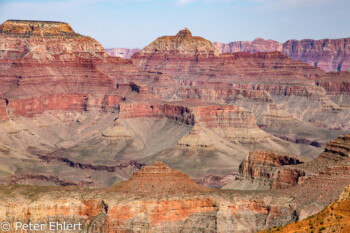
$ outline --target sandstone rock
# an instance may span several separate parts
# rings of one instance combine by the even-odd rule
[[[308,39],[299,41],[297,40],[289,40],[282,44],[276,41],[270,40],[265,40],[259,38],[251,42],[243,41],[233,42],[226,44],[216,42],[215,44],[219,50],[223,53],[246,52],[250,52],[254,53],[259,52],[265,52],[280,51],[296,60],[308,63],[311,65],[318,67],[326,71],[350,71],[350,62],[349,55],[350,47],[349,38],[339,39],[332,39],[314,40]]]
[[[129,193],[140,195],[155,196],[160,196],[172,194],[179,194],[195,192],[206,192],[210,190],[202,187],[197,184],[186,175],[179,171],[171,169],[167,166],[161,162],[157,162],[149,166],[142,167],[140,171],[134,173],[133,175],[129,180],[116,185],[116,191],[120,192]]]
[[[350,63],[350,59],[349,55],[350,49],[350,41],[349,37],[344,39],[335,39],[313,40],[308,39],[299,41],[295,40],[290,40],[284,43],[282,51],[287,55],[294,59],[309,63],[309,64],[317,66],[326,71],[349,71]]]
[[[330,72],[325,75],[322,79],[318,80],[317,80],[316,84],[322,87],[330,94],[346,94],[350,93],[350,72],[347,72],[343,71],[341,72]]]
[[[175,53],[181,55],[206,55],[204,56],[215,55],[215,56],[219,55],[219,52],[213,43],[201,37],[196,37],[192,36],[192,33],[186,28],[183,30],[179,31],[176,36],[167,36],[161,37],[156,40],[142,50],[141,50],[139,54],[153,54],[156,56],[165,52],[168,53]]]
[[[335,156],[333,155],[338,155],[343,156],[350,157],[350,135],[345,135],[337,138],[336,140],[329,142],[325,149],[325,156],[330,155]]]
[[[291,167],[288,166],[291,165],[304,164],[304,159],[293,156],[274,152],[255,151],[251,151],[246,159],[240,164],[239,175],[235,178],[237,179],[223,188],[225,189],[284,189],[289,188],[298,184],[300,178],[306,174],[303,170]]]

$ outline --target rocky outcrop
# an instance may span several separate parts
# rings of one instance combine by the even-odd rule
[[[134,53],[136,53],[140,51],[142,49],[136,49],[138,48],[133,49],[119,48],[114,48],[110,49],[106,49],[106,53],[111,56],[116,57],[118,57],[126,59],[130,59]]]
[[[117,192],[129,193],[131,194],[153,196],[161,196],[173,194],[180,195],[185,193],[202,192],[206,192],[210,190],[200,186],[192,180],[191,180],[189,176],[177,170],[173,170],[166,165],[161,162],[156,162],[149,166],[144,166],[138,171],[134,173],[132,177],[128,180],[119,184],[117,184],[115,188]]]
[[[41,62],[48,61],[73,59],[78,57],[85,58],[92,56],[94,57],[103,58],[105,53],[104,48],[94,39],[75,33],[69,24],[60,22],[42,21],[9,20],[0,25],[0,58],[11,60],[22,59],[39,61]]]
[[[73,30],[68,23],[51,21],[41,21],[19,20],[8,20],[1,25],[0,26],[0,33],[5,33],[11,35],[16,35],[20,34],[28,36],[68,36],[66,37],[73,36],[78,36]]]
[[[231,85],[223,83],[217,82],[210,82],[206,83],[198,81],[189,82],[184,85],[178,86],[153,86],[150,91],[154,94],[162,97],[162,99],[170,101],[174,101],[190,99],[196,99],[200,100],[204,102],[213,102],[225,104],[229,104],[235,101],[244,99],[245,100],[261,102],[272,102],[272,99],[270,95],[267,91],[259,90],[254,90],[237,88],[235,87],[239,85]]]
[[[19,99],[8,99],[6,109],[7,107],[8,115],[9,117],[13,118],[21,116],[31,117],[35,115],[41,114],[45,111],[55,110],[70,111],[75,111],[79,112],[91,110],[95,108],[100,109],[106,111],[112,111],[123,99],[119,96],[114,95],[98,96],[100,97],[86,95],[82,94],[46,94],[38,97],[34,97]]]
[[[281,51],[283,46],[282,44],[276,41],[272,40],[265,40],[261,38],[256,38],[256,39],[250,42],[251,41],[243,41],[231,42],[227,44],[222,43],[218,42],[214,42],[215,46],[223,53],[247,52],[251,53],[262,52],[268,52]]]
[[[157,39],[149,45],[147,46],[139,52],[139,55],[148,54],[153,54],[154,57],[158,54],[162,56],[163,53],[170,54],[187,55],[191,56],[198,55],[206,55],[204,56],[215,55],[215,56],[219,55],[219,52],[213,43],[201,37],[193,36],[189,29],[185,28],[184,30],[179,31],[176,36],[164,36]]]
[[[284,43],[283,46],[282,52],[287,55],[294,59],[305,62],[318,67],[326,71],[350,71],[350,38],[346,38],[344,39],[332,39],[314,40],[308,39],[299,41],[295,40],[290,40]]]
[[[134,103],[122,103],[119,105],[120,111],[120,119],[145,117],[148,118],[155,117],[160,118],[167,117],[167,118],[182,122],[189,125],[194,125],[194,116],[187,107],[179,105],[166,104],[162,104],[156,103],[155,104],[149,103]]]
[[[346,186],[343,190],[336,201],[332,203],[326,207],[320,212],[302,221],[298,221],[294,223],[289,224],[285,226],[277,227],[267,230],[259,232],[262,233],[288,232],[296,232],[300,231],[305,232],[346,232],[350,231],[350,210],[350,186]]]
[[[304,164],[304,159],[293,156],[274,152],[258,151],[251,151],[248,156],[241,164],[239,170],[239,175],[235,178],[237,179],[223,188],[226,189],[284,189],[289,188],[298,184],[300,177],[305,176],[305,172],[290,165]]]
[[[263,140],[271,137],[258,128],[256,122],[254,114],[251,112],[239,106],[232,106],[218,105],[207,103],[202,103],[195,100],[191,101],[178,102],[174,102],[173,104],[161,104],[139,103],[135,102],[131,103],[119,103],[120,119],[135,118],[145,117],[148,118],[154,117],[161,118],[165,117],[191,126],[195,126],[187,136],[178,142],[178,144],[185,145],[201,145],[206,147],[210,145],[209,142],[202,138],[198,132],[204,127],[210,129],[218,135],[230,141],[235,141],[251,143],[251,142]]]
[[[331,72],[327,73],[324,77],[316,81],[316,85],[323,87],[327,92],[327,93],[332,95],[339,94],[349,94],[350,92],[350,72],[347,72],[343,71],[341,72]]]
[[[263,90],[274,95],[287,96],[300,96],[314,99],[325,95],[326,93],[325,89],[320,85],[321,86],[313,85],[299,85],[279,84],[270,83],[266,84],[233,84],[233,87],[238,88],[256,90]]]
[[[311,161],[299,157],[273,152],[251,151],[248,156],[241,164],[239,170],[239,175],[236,176],[236,180],[224,187],[224,189],[244,189],[248,190],[271,189],[281,189],[292,188],[295,195],[304,197],[315,198],[314,193],[318,193],[317,189],[324,190],[328,190],[326,194],[322,198],[330,200],[334,191],[342,187],[348,183],[350,179],[349,158],[349,153],[350,149],[349,145],[350,139],[349,134],[338,138],[328,143],[325,150],[318,157]],[[307,186],[309,190],[306,194],[304,190]],[[330,191],[332,186],[334,190]]]
[[[299,41],[297,40],[289,40],[282,44],[276,41],[270,40],[265,40],[259,38],[251,42],[245,41],[232,42],[227,44],[216,42],[214,43],[222,53],[249,52],[253,53],[260,52],[266,52],[279,51],[296,60],[301,61],[320,68],[328,72],[331,71],[350,71],[350,38],[338,39],[329,39],[317,40],[307,39]]]
[[[350,157],[350,135],[345,135],[337,138],[337,139],[330,142],[328,144],[325,149],[323,156],[332,155],[330,156],[338,155],[348,157]]]

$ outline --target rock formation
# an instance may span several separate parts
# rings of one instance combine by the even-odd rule
[[[164,36],[159,38],[146,47],[140,51],[140,54],[147,54],[152,53],[162,55],[163,53],[172,54],[178,54],[183,56],[190,55],[190,56],[195,55],[215,56],[219,55],[219,52],[213,43],[201,37],[193,36],[189,29],[185,27],[185,29],[178,32],[176,36]]]
[[[324,151],[318,157],[311,161],[306,160],[302,158],[274,152],[252,151],[246,159],[240,164],[239,174],[234,181],[224,187],[224,189],[262,190],[269,189],[284,189],[294,187],[298,190],[300,186],[306,186],[311,185],[310,189],[317,189],[318,185],[326,189],[332,187],[345,184],[350,177],[350,171],[348,167],[349,161],[349,151],[350,139],[349,135],[341,136],[334,140],[329,142]],[[333,179],[338,176],[336,184]],[[299,193],[301,196],[306,194]]]
[[[191,180],[189,176],[177,170],[173,170],[166,165],[161,162],[156,162],[149,166],[142,167],[139,171],[135,172],[131,178],[126,181],[116,185],[116,191],[120,192],[140,195],[155,196],[160,196],[173,194],[174,195],[180,195],[185,193],[200,192],[205,192],[210,190],[206,189],[200,186],[192,180]]]
[[[309,232],[313,231],[322,232],[346,232],[350,231],[350,221],[349,223],[350,215],[350,186],[346,186],[342,192],[339,196],[337,200],[325,208],[320,212],[302,221],[295,222],[282,227],[275,227],[268,230],[262,231],[258,231],[262,233],[287,232]]]
[[[240,189],[245,190],[256,189],[260,190],[271,189],[285,189],[297,185],[300,177],[305,176],[305,172],[301,169],[298,169],[290,165],[302,164],[305,162],[303,158],[297,157],[290,155],[280,154],[275,152],[255,151],[251,151],[248,156],[241,164],[239,170],[239,175],[235,178],[237,179],[223,188],[226,189]]]
[[[282,44],[276,41],[272,40],[265,40],[261,38],[256,38],[256,39],[250,42],[251,41],[243,41],[231,42],[227,44],[222,43],[218,42],[214,42],[215,46],[223,53],[247,52],[251,53],[262,52],[268,52],[281,51],[283,46]]]
[[[322,151],[327,141],[347,132],[350,127],[349,101],[346,72],[329,74],[311,65],[291,59],[280,52],[241,53],[221,54],[212,42],[193,35],[187,28],[174,36],[161,37],[139,52],[134,54],[131,60],[109,56],[98,42],[91,38],[77,33],[66,23],[10,20],[0,26],[0,165],[1,202],[0,218],[11,222],[15,220],[45,223],[50,220],[81,222],[87,232],[133,232],[137,231],[158,232],[230,232],[234,228],[238,232],[252,232],[291,222],[317,212],[334,200],[344,185],[349,183],[348,137],[344,136],[330,143],[322,154],[311,162],[303,157],[314,157]],[[195,180],[209,187],[221,187],[234,179],[235,189],[250,189],[243,192],[228,190],[209,190],[196,184]],[[265,42],[258,40],[254,43],[260,48]],[[264,189],[263,193],[251,189]],[[79,186],[96,188],[83,189]]]
[[[119,48],[114,48],[110,49],[106,49],[106,53],[111,56],[116,57],[118,57],[126,59],[130,59],[134,53],[136,53],[140,51],[142,49],[136,49],[138,48],[133,49]]]
[[[336,201],[336,197],[331,200],[325,200],[326,193],[322,190],[314,190],[314,194],[307,198],[299,196],[298,192],[303,191],[305,194],[310,186],[297,185],[284,191],[267,191],[263,193],[210,190],[199,186],[186,175],[178,171],[171,169],[163,163],[157,162],[151,165],[143,167],[128,180],[108,188],[93,190],[69,187],[3,186],[0,192],[2,197],[1,204],[4,208],[0,209],[0,217],[14,226],[15,221],[47,224],[49,221],[68,222],[82,225],[80,229],[86,232],[109,232],[116,229],[121,232],[132,231],[142,231],[162,232],[166,231],[179,232],[187,231],[194,232],[231,232],[233,228],[237,233],[254,232],[287,224],[302,218],[305,210],[318,212],[330,202]],[[267,164],[279,166],[292,163],[299,163],[297,159],[287,155],[282,156],[271,153],[265,153]],[[346,188],[336,202],[326,209],[338,214],[340,210],[347,210],[348,191]],[[327,227],[332,222],[330,218],[324,218]],[[342,188],[335,187],[335,192],[340,193]],[[345,219],[337,218],[338,222],[342,224]],[[295,186],[300,189],[295,194]],[[339,175],[332,174],[335,180]],[[69,209],[66,208],[69,202]]]
[[[350,59],[349,55],[350,49],[350,38],[346,38],[344,39],[335,39],[313,40],[308,39],[299,41],[295,40],[290,40],[284,43],[283,46],[282,52],[287,55],[294,59],[309,63],[309,64],[317,66],[326,71],[350,71]]]
[[[327,72],[332,71],[350,71],[350,59],[349,55],[350,49],[350,38],[338,39],[329,39],[317,40],[307,39],[299,41],[297,40],[289,40],[284,43],[280,43],[276,41],[258,38],[252,42],[246,41],[231,42],[227,44],[216,42],[214,43],[219,50],[223,53],[248,52],[254,53],[259,52],[268,52],[279,51],[296,60],[301,61],[320,68]]]

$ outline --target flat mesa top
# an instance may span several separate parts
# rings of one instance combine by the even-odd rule
[[[8,20],[0,25],[0,33],[9,36],[22,36],[29,37],[36,36],[34,37],[40,36],[44,36],[53,37],[57,36],[74,37],[79,36],[71,27],[68,23],[53,21],[46,21],[24,20]]]
[[[13,22],[28,23],[34,23],[34,24],[38,23],[53,24],[66,24],[68,23],[57,21],[48,21],[32,20],[18,20],[10,19],[5,22]]]

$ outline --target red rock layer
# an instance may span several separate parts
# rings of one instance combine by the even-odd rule
[[[195,117],[195,121],[204,126],[208,128],[221,128],[223,129],[232,127],[233,128],[256,128],[256,121],[254,115],[250,112],[241,107],[235,106],[201,106],[199,107],[194,107],[193,112]]]
[[[116,93],[116,89],[112,79],[106,73],[104,69],[110,66],[125,66],[123,59],[109,58],[100,44],[92,38],[80,35],[74,32],[68,24],[59,22],[21,21],[8,20],[0,26],[0,93],[7,102],[8,113],[10,117],[23,116],[31,116],[41,113],[46,110],[59,110],[80,111],[101,108],[106,111],[113,110],[116,105],[124,99]],[[5,110],[1,102],[0,118],[5,120]],[[99,64],[107,64],[106,67]]]
[[[324,151],[325,156],[330,155],[338,155],[346,157],[350,157],[350,135],[343,135],[345,136],[341,136],[334,140],[328,143],[325,149],[325,153]]]
[[[39,21],[19,20],[8,20],[0,25],[0,33],[15,34],[19,34],[41,36],[55,36],[74,35],[76,34],[72,29],[69,24],[61,22],[47,21]]]
[[[165,117],[190,125],[197,125],[209,128],[219,128],[223,129],[234,128],[246,128],[248,129],[257,128],[256,122],[254,114],[246,110],[242,107],[236,106],[229,106],[199,103],[195,100],[194,103],[188,102],[177,102],[173,104],[141,103],[133,102],[135,103],[120,103],[119,105],[121,118],[157,117],[160,118]]]
[[[140,103],[134,102],[136,103],[122,103],[118,106],[120,106],[120,118],[136,118],[145,117],[149,118],[152,117],[156,117],[160,118],[165,117],[185,123],[189,125],[194,125],[194,117],[190,110],[187,107],[179,105],[164,104],[154,103],[156,104],[148,103]]]
[[[302,61],[321,68],[326,71],[350,71],[350,38],[346,38],[344,39],[335,39],[313,40],[308,39],[299,41],[295,40],[290,40],[284,43],[283,46],[282,52],[287,55],[296,60]]]
[[[173,76],[182,85],[187,85],[191,84],[195,81],[210,82],[215,83],[219,82],[237,85],[240,88],[248,88],[263,83],[269,83],[254,89],[257,90],[272,90],[273,94],[288,95],[310,95],[310,93],[317,93],[324,94],[323,88],[315,85],[313,79],[317,79],[324,75],[323,71],[312,66],[298,61],[293,60],[280,52],[256,53],[242,53],[220,54],[213,53],[210,43],[200,47],[198,51],[189,49],[190,52],[186,53],[169,44],[176,43],[178,35],[174,37],[166,37],[157,39],[144,49],[133,55],[132,59],[134,64],[144,70],[154,70],[167,73]],[[191,40],[198,40],[187,31],[185,39],[181,40],[181,46],[192,48]],[[188,92],[191,95],[192,90],[185,89],[184,93]],[[158,93],[166,92],[158,88]],[[173,92],[181,93],[178,88]]]
[[[273,189],[282,189],[289,188],[297,184],[300,177],[306,174],[301,171],[293,168],[289,169],[277,169],[283,166],[290,165],[295,165],[305,163],[300,159],[294,157],[290,155],[285,155],[273,152],[252,151],[246,159],[242,162],[240,166],[239,171],[240,176],[252,179],[252,180],[267,179],[271,182],[269,186]]]
[[[327,73],[327,75],[321,79],[317,81],[317,85],[318,85],[324,88],[329,94],[348,93],[350,93],[350,72],[347,72],[344,71],[340,72],[331,72]]]
[[[132,177],[128,180],[117,185],[116,187],[116,191],[121,192],[142,195],[160,196],[164,195],[175,194],[177,195],[185,193],[198,192],[202,192],[209,191],[209,189],[202,187],[197,184],[187,175],[177,170],[170,169],[170,168],[161,162],[157,162],[149,166],[145,166],[140,169],[140,171],[135,172]]]
[[[144,49],[140,51],[140,54],[160,53],[160,54],[165,53],[175,53],[185,55],[202,55],[206,56],[213,55],[218,55],[219,52],[213,43],[201,37],[193,36],[189,29],[185,28],[184,30],[179,31],[176,36],[164,36],[157,39],[149,45],[144,48]]]
[[[233,42],[226,44],[216,42],[214,43],[219,50],[223,53],[248,52],[254,53],[259,52],[268,52],[279,51],[289,56],[293,59],[304,62],[322,69],[326,71],[350,71],[350,38],[338,39],[332,39],[314,40],[308,39],[299,41],[295,40],[290,40],[282,44],[276,41],[270,40],[265,40],[259,38],[251,42],[243,41]]]
[[[240,88],[236,88],[237,84],[233,86],[226,83],[213,82],[204,83],[197,81],[185,82],[184,86],[173,85],[169,86],[152,86],[150,90],[153,94],[161,96],[165,100],[174,100],[174,96],[176,96],[175,100],[182,100],[186,99],[193,98],[200,100],[204,102],[213,102],[225,104],[240,99],[246,99],[251,101],[266,102],[272,102],[272,99],[268,92],[261,90],[253,90]]]
[[[261,38],[256,38],[253,42],[247,41],[243,41],[231,42],[227,44],[216,42],[214,42],[215,46],[223,53],[248,52],[252,53],[261,52],[268,52],[281,51],[283,46],[282,44],[276,41],[272,40],[265,40]]]

